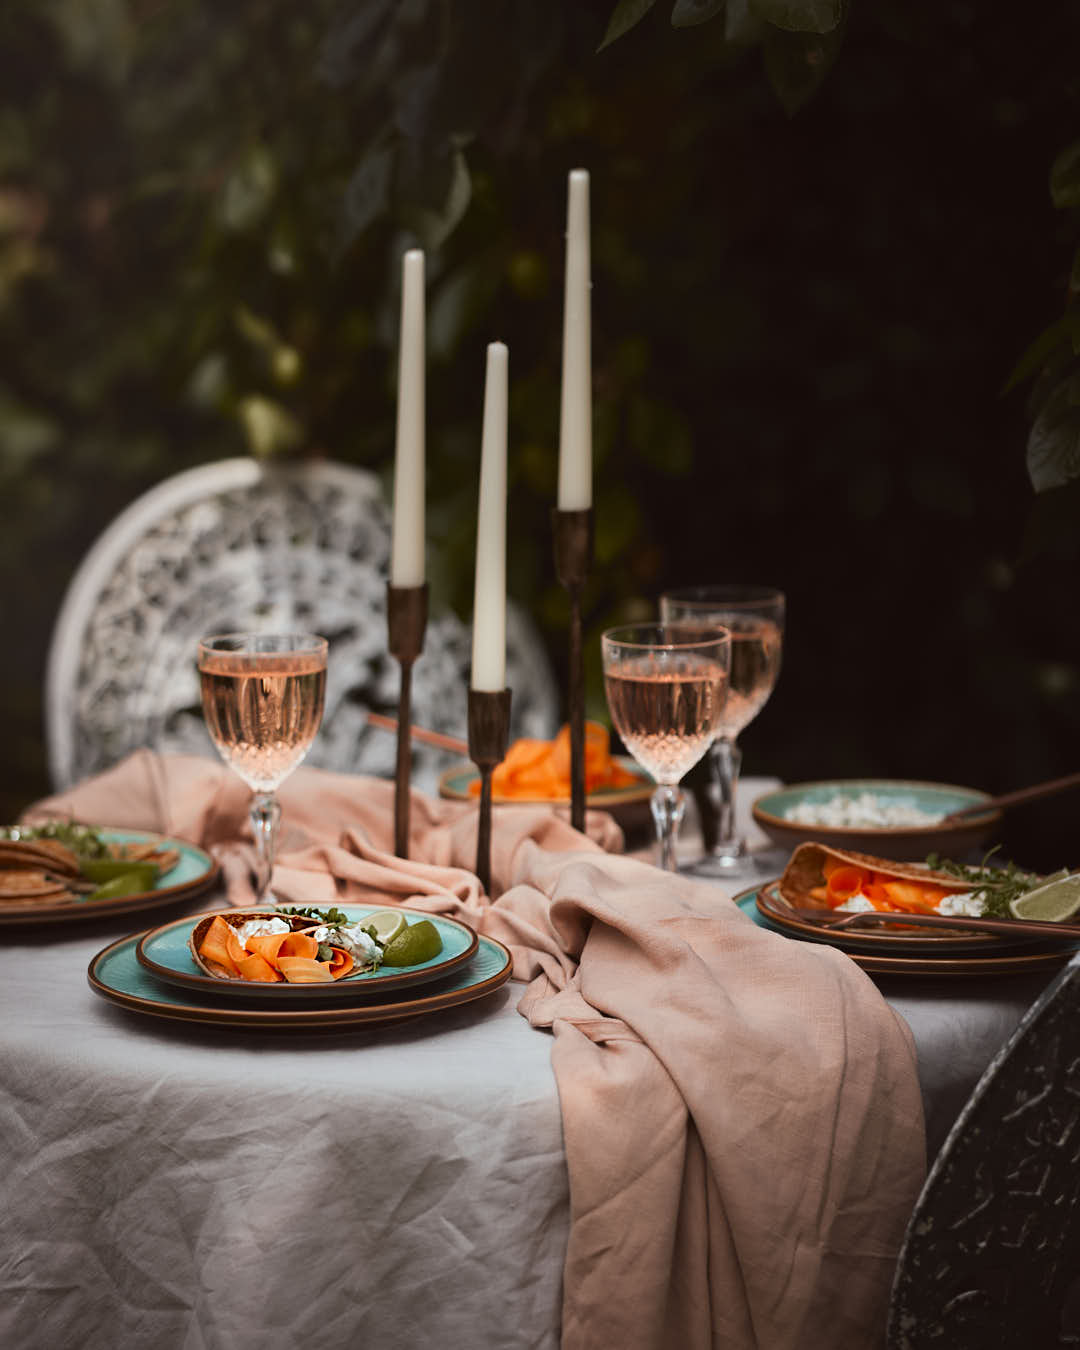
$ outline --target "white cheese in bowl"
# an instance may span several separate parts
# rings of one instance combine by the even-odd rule
[[[945,812],[928,812],[918,807],[864,791],[856,795],[840,793],[821,801],[804,801],[786,809],[784,818],[795,824],[849,829],[919,827],[937,824],[944,818]]]

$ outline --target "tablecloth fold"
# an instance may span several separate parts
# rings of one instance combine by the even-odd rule
[[[607,816],[590,814],[588,838],[549,808],[506,807],[494,812],[492,901],[482,895],[474,873],[476,806],[412,797],[410,862],[393,857],[393,784],[300,768],[281,790],[285,827],[273,889],[286,903],[395,902],[459,917],[512,948],[515,977],[529,982],[518,1008],[534,1027],[551,1029],[570,1181],[571,1227],[564,1271],[563,1350],[675,1350],[857,1350],[880,1346],[895,1255],[925,1170],[922,1108],[911,1033],[854,963],[833,948],[795,942],[758,927],[718,889],[613,853],[622,840]],[[36,806],[27,818],[62,815],[105,825],[163,830],[205,845],[223,860],[232,901],[250,903],[246,791],[233,775],[210,760],[139,752],[110,771]]]

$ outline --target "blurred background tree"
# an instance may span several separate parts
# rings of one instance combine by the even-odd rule
[[[0,19],[0,576],[10,655],[0,674],[7,723],[1,816],[46,790],[40,689],[50,628],[72,568],[114,513],[161,476],[230,453],[323,455],[390,471],[400,257],[415,242],[428,250],[430,571],[438,602],[469,616],[484,345],[500,337],[512,350],[510,591],[537,615],[559,665],[566,609],[551,568],[548,515],[555,490],[566,171],[592,171],[597,550],[587,609],[593,638],[610,620],[650,609],[663,585],[720,580],[766,581],[788,590],[790,619],[784,671],[774,699],[745,736],[746,769],[798,779],[861,772],[959,781],[1002,790],[1076,768],[1080,650],[1071,601],[1078,577],[1076,320],[1077,92],[1078,13],[1063,0],[1012,16],[959,0],[921,7],[893,0],[638,0],[473,0],[312,0],[303,8],[268,0],[9,0]],[[1077,802],[1065,798],[1010,818],[1010,847],[1032,866],[1061,864]]]

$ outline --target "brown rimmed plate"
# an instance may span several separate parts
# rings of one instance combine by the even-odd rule
[[[76,898],[47,902],[21,901],[0,903],[0,927],[50,923],[79,922],[94,918],[139,912],[193,898],[216,883],[220,872],[219,864],[209,853],[188,842],[174,837],[139,831],[95,827],[108,843],[154,843],[161,847],[176,850],[180,856],[178,863],[163,876],[153,890],[106,900],[92,901]]]
[[[1000,976],[1025,973],[1042,968],[1052,969],[1065,963],[1080,945],[1060,942],[1046,945],[1035,942],[1013,945],[994,938],[976,937],[978,947],[927,947],[925,939],[889,950],[850,946],[845,934],[827,933],[810,923],[802,924],[804,931],[774,921],[767,897],[764,907],[760,902],[762,895],[776,885],[776,881],[738,893],[733,899],[759,926],[796,940],[817,942],[836,947],[868,973],[938,978]],[[969,942],[976,936],[967,934]]]
[[[141,934],[113,942],[94,957],[88,968],[88,981],[93,991],[111,1003],[130,1011],[168,1020],[247,1029],[290,1030],[305,1029],[358,1029],[368,1025],[414,1018],[466,1004],[493,993],[510,979],[512,959],[508,950],[494,939],[480,936],[474,957],[434,985],[385,991],[364,1002],[313,1005],[309,1002],[289,1007],[254,1005],[220,1000],[196,990],[184,990],[161,981],[137,961],[136,950]]]
[[[478,936],[468,925],[444,916],[396,906],[409,923],[427,919],[436,927],[443,942],[442,952],[425,963],[407,967],[382,967],[375,971],[357,972],[330,984],[270,984],[214,977],[197,968],[188,944],[195,927],[209,915],[203,914],[180,918],[142,934],[136,942],[136,960],[160,980],[207,996],[260,1001],[291,1007],[302,1001],[338,1002],[363,1000],[382,993],[441,979],[469,961],[477,950]],[[387,906],[341,906],[352,923]],[[229,910],[215,911],[228,917]],[[266,909],[269,918],[274,910]]]

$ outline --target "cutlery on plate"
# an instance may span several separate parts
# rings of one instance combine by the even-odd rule
[[[988,811],[1017,805],[1047,797],[1080,785],[1080,773],[1074,773],[1060,778],[984,799],[977,803],[949,813],[942,820],[942,824],[962,821],[982,815]]]
[[[828,930],[849,931],[888,924],[957,930],[1011,937],[1036,936],[1046,940],[1080,941],[1080,924],[1063,922],[952,915],[900,913],[888,911],[857,911],[836,916],[834,912],[822,913],[818,911],[798,908],[788,905],[788,909],[799,918]]]

